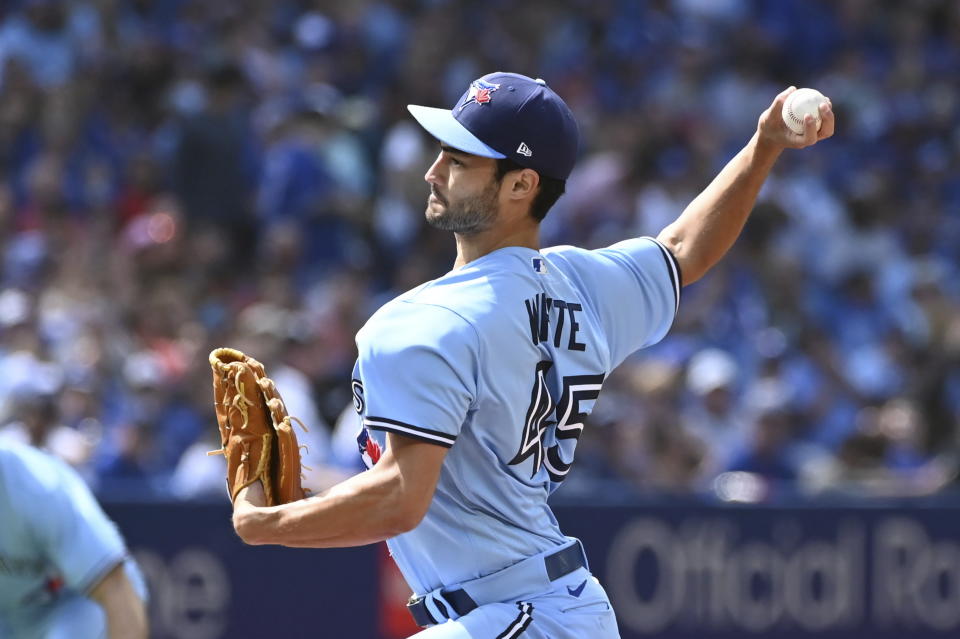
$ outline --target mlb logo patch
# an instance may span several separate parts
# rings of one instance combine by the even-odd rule
[[[542,257],[533,257],[532,260],[532,265],[535,272],[542,274],[547,274],[547,267],[545,262]]]

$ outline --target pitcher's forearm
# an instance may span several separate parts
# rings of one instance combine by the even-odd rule
[[[731,247],[741,231],[755,203],[758,193],[782,151],[787,148],[802,149],[834,135],[835,119],[828,99],[819,105],[820,128],[811,114],[804,114],[803,133],[792,130],[786,125],[782,116],[783,104],[794,91],[795,87],[789,87],[778,95],[768,109],[761,114],[756,132],[750,141],[724,168],[720,173],[674,222],[666,227],[657,238],[672,250],[680,266],[684,284],[689,284],[697,280],[716,264]]]
[[[336,547],[364,545],[384,540],[411,530],[417,526],[426,513],[432,500],[447,448],[422,442],[390,433],[387,437],[388,444],[383,456],[372,469],[349,478],[317,496],[274,507],[266,507],[262,486],[257,482],[241,491],[236,499],[233,522],[238,535],[248,544],[276,544],[298,547]]]
[[[658,239],[669,247],[682,266],[684,285],[694,282],[716,264],[730,248],[740,233],[754,205],[760,189],[783,149],[762,144],[759,134],[755,134],[749,143],[733,158],[704,190],[691,202],[680,216],[660,233]]]
[[[384,540],[408,530],[411,524],[402,507],[403,500],[397,492],[397,485],[381,471],[376,473],[369,471],[355,476],[314,497],[278,506],[255,506],[261,499],[249,499],[257,490],[262,491],[259,483],[246,488],[238,495],[234,515],[234,525],[238,534],[246,543],[255,545],[274,544],[297,547],[336,547],[364,545]]]

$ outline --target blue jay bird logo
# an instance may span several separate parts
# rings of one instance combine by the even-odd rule
[[[460,111],[469,104],[474,103],[481,105],[490,103],[492,99],[492,93],[499,89],[499,84],[492,83],[481,80],[476,80],[471,83],[467,98],[459,108]]]
[[[378,462],[382,454],[382,450],[379,444],[375,440],[371,438],[366,428],[363,427],[357,437],[357,441],[362,461],[369,470]]]

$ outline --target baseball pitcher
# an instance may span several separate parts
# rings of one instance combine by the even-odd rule
[[[312,547],[354,546],[385,540],[413,592],[408,608],[423,629],[418,639],[606,639],[619,637],[614,613],[603,587],[592,577],[580,542],[561,533],[547,499],[563,482],[573,464],[578,440],[607,375],[629,355],[664,338],[677,312],[681,287],[696,281],[720,259],[736,239],[773,164],[784,149],[809,146],[834,134],[834,120],[829,101],[820,104],[821,128],[807,114],[802,135],[788,129],[781,116],[782,103],[794,89],[785,90],[760,117],[755,135],[684,212],[655,238],[633,238],[593,252],[570,246],[540,248],[539,223],[562,193],[578,152],[578,126],[566,103],[542,80],[500,71],[474,81],[452,110],[410,105],[411,115],[440,143],[437,157],[424,176],[430,188],[425,217],[432,226],[453,232],[458,256],[451,272],[399,296],[375,313],[357,335],[358,358],[352,380],[355,406],[363,419],[358,448],[369,470],[311,498],[268,508],[259,481],[238,491],[233,525],[246,543]]]

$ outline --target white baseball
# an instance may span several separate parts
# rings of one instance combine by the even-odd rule
[[[821,128],[822,120],[819,109],[820,104],[829,100],[817,90],[809,88],[799,88],[788,96],[782,108],[782,119],[793,132],[803,135],[804,131],[804,116],[808,114],[813,116],[818,132]]]

